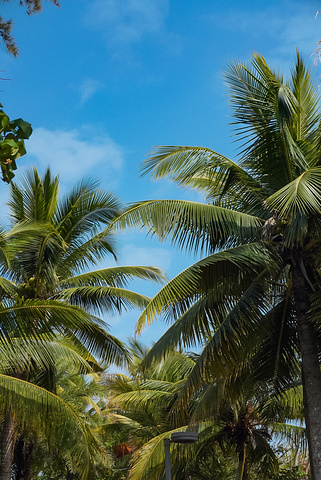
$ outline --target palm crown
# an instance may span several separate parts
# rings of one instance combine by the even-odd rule
[[[52,426],[54,417],[51,411],[59,412],[66,425],[76,465],[85,478],[89,470],[88,441],[95,443],[86,426],[82,425],[72,408],[56,396],[43,388],[55,390],[50,376],[58,361],[62,359],[85,373],[99,368],[98,361],[124,365],[128,358],[127,350],[121,342],[106,330],[106,324],[93,314],[118,311],[135,306],[142,307],[147,305],[148,298],[125,288],[129,280],[135,277],[160,281],[164,277],[156,267],[114,267],[88,272],[84,272],[89,265],[94,265],[108,253],[115,256],[111,233],[108,224],[120,211],[119,201],[111,194],[98,190],[95,182],[83,182],[60,202],[58,198],[59,181],[47,170],[42,180],[35,168],[26,177],[21,186],[12,184],[10,202],[12,228],[8,231],[2,231],[0,241],[1,252],[0,301],[0,354],[1,358],[0,381],[3,403],[7,410],[7,423],[12,432],[14,422],[31,422],[35,414],[45,424],[45,417],[41,404],[45,405]],[[11,474],[10,451],[5,474],[2,466],[6,457],[3,452],[1,471],[2,479]],[[8,437],[3,433],[3,442],[8,444]],[[72,431],[78,434],[79,440],[75,441]],[[62,423],[56,422],[59,427],[62,436]],[[31,385],[30,380],[38,385]]]
[[[161,239],[169,238],[181,248],[205,251],[208,255],[186,269],[163,287],[141,314],[137,324],[138,333],[159,314],[174,322],[150,352],[149,359],[158,358],[175,345],[188,346],[198,341],[208,340],[190,378],[186,393],[200,384],[212,372],[222,379],[242,368],[243,363],[251,360],[255,376],[280,388],[297,381],[301,364],[312,474],[318,479],[321,475],[321,463],[317,453],[321,447],[317,432],[321,411],[317,398],[321,397],[321,380],[318,357],[319,352],[320,284],[319,266],[320,250],[321,165],[320,160],[320,114],[317,91],[299,54],[288,83],[269,68],[262,56],[255,54],[250,66],[237,63],[228,66],[225,77],[229,88],[236,136],[240,143],[240,155],[237,163],[205,147],[159,147],[143,166],[143,172],[155,178],[169,177],[180,185],[193,188],[206,195],[207,204],[174,200],[154,200],[132,205],[118,221],[122,226],[144,225]]]

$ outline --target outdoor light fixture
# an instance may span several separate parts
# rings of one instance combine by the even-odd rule
[[[188,444],[196,442],[198,439],[198,433],[194,432],[185,431],[176,432],[171,434],[171,438],[164,438],[165,458],[165,480],[171,480],[171,476],[170,453],[170,443],[177,443]]]

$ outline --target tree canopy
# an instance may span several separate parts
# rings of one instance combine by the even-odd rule
[[[143,312],[137,322],[138,332],[159,316],[173,324],[152,349],[146,364],[160,358],[175,346],[188,348],[198,342],[206,342],[202,353],[187,383],[186,394],[200,387],[214,371],[218,379],[226,380],[249,365],[256,376],[282,390],[297,381],[301,368],[312,474],[315,479],[321,478],[321,444],[318,428],[321,418],[321,378],[319,360],[321,348],[319,323],[321,287],[319,265],[320,247],[321,172],[320,159],[320,120],[319,93],[299,53],[288,81],[269,67],[261,55],[255,54],[249,66],[238,62],[230,64],[225,75],[230,94],[236,138],[239,142],[240,156],[234,161],[208,148],[185,146],[160,146],[143,166],[143,172],[154,178],[170,178],[181,186],[197,190],[206,197],[207,203],[172,200],[151,200],[132,205],[117,221],[122,226],[143,225],[162,240],[170,238],[174,244],[189,251],[203,252],[207,255],[179,274],[159,291]]]

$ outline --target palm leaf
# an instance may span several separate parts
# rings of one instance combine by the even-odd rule
[[[3,339],[10,341],[11,337],[25,337],[37,339],[43,335],[50,340],[58,333],[69,337],[75,342],[80,342],[94,355],[96,355],[104,361],[116,362],[119,366],[127,362],[127,354],[126,350],[121,342],[104,330],[101,326],[102,322],[95,318],[95,322],[92,317],[79,307],[56,301],[26,300],[22,302],[7,302],[7,305],[0,305],[0,333]]]
[[[121,215],[115,221],[113,225],[123,227],[145,227],[150,233],[155,234],[161,241],[169,237],[174,244],[189,251],[200,249],[211,252],[217,248],[224,248],[248,242],[256,238],[265,220],[257,217],[217,206],[177,200],[154,200],[132,205]]]
[[[73,286],[71,287],[82,286],[100,286],[123,287],[127,285],[129,281],[136,278],[156,281],[160,282],[164,280],[165,278],[162,270],[156,267],[142,266],[117,266],[85,273],[69,278],[64,278],[60,283],[60,287]]]
[[[83,347],[80,352],[77,352],[77,347],[66,340],[58,339],[51,341],[38,339],[18,338],[14,338],[7,342],[0,342],[1,373],[9,374],[18,371],[22,372],[33,371],[39,369],[48,369],[56,365],[59,361],[63,361],[69,365],[69,368],[77,369],[81,373],[89,373],[93,370],[91,365],[98,365],[93,356],[88,351],[84,352],[85,348]]]
[[[317,167],[307,170],[294,180],[286,185],[282,188],[266,199],[266,204],[277,211],[279,215],[287,219],[291,219],[298,213],[309,215],[316,213],[320,213],[321,203],[320,197],[321,189],[321,167]]]
[[[254,278],[260,269],[264,268],[269,260],[272,268],[276,267],[275,258],[271,257],[271,253],[263,244],[253,243],[218,252],[202,259],[186,269],[165,285],[151,301],[140,316],[136,325],[136,330],[139,334],[143,329],[146,323],[150,324],[161,312],[165,318],[178,318],[196,301],[207,291],[211,291],[211,294],[215,294],[217,300],[223,297],[227,297],[241,291],[243,286],[242,283],[243,279]],[[230,279],[229,285],[224,284],[224,289],[222,289],[222,282],[225,277]]]
[[[80,237],[84,237],[93,233],[94,229],[102,223],[108,223],[119,213],[120,205],[118,200],[113,194],[97,189],[97,182],[83,181],[72,190],[58,206],[56,218],[56,227],[60,234],[71,247],[76,244]]]
[[[142,167],[143,174],[148,174],[152,177],[157,178],[170,178],[184,186],[198,186],[198,180],[203,179],[201,190],[205,192],[209,198],[223,197],[228,190],[232,188],[234,192],[238,192],[238,195],[248,199],[252,204],[252,208],[261,208],[263,198],[260,184],[247,172],[238,164],[210,149],[201,147],[181,146],[163,146],[154,148],[153,156],[147,159],[144,163]]]
[[[58,200],[59,185],[58,176],[52,178],[49,168],[47,169],[42,180],[36,168],[27,171],[23,178],[21,188],[15,184],[11,184],[11,195],[8,203],[11,211],[11,217],[14,223],[18,223],[24,221],[43,222],[45,223],[53,219]]]
[[[82,287],[66,288],[55,295],[55,298],[66,300],[73,305],[77,305],[88,311],[101,313],[106,312],[120,312],[134,307],[143,308],[149,303],[150,299],[149,297],[136,293],[126,289],[115,287],[91,286],[86,286]]]
[[[148,442],[143,445],[143,447],[136,451],[133,456],[131,464],[132,464],[129,476],[129,480],[141,480],[150,477],[151,472],[153,472],[154,477],[158,478],[164,470],[164,439],[169,437],[173,433],[179,431],[184,431],[188,428],[186,426],[171,430],[161,434],[153,438]],[[176,454],[174,458],[172,455],[172,462],[175,457],[176,462],[178,457]]]
[[[59,397],[47,391],[42,388],[19,379],[0,374],[0,389],[3,402],[10,407],[14,414],[16,414],[20,422],[25,422],[31,424],[37,423],[37,428],[41,427],[48,436],[49,434],[49,429],[59,431],[59,437],[62,442],[68,441],[71,449],[73,459],[81,478],[87,478],[90,466],[90,444],[94,445],[95,441],[90,431],[80,420],[73,410]]]

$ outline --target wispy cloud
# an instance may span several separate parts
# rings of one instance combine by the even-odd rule
[[[125,44],[137,42],[146,35],[151,34],[160,34],[163,30],[168,11],[169,0],[93,0],[88,8],[86,15],[86,23],[92,27],[104,31],[110,44],[120,43]]]
[[[95,93],[99,91],[102,87],[102,84],[98,81],[94,79],[88,78],[82,82],[82,83],[79,88],[80,97],[81,105],[82,105],[95,95]]]
[[[252,42],[254,50],[260,48],[263,44],[266,51],[258,53],[263,53],[268,59],[280,67],[282,70],[293,62],[296,48],[307,57],[313,54],[320,36],[321,17],[315,18],[317,7],[311,7],[311,2],[291,1],[291,8],[285,8],[276,10],[274,6],[263,6],[258,3],[258,6],[250,11],[246,8],[241,10],[237,9],[231,7],[229,11],[224,11],[224,17],[221,13],[206,17],[205,21],[214,24],[216,28],[231,32],[231,38],[238,39],[238,43],[242,43],[242,37],[246,35],[246,40]]]
[[[28,155],[28,159],[33,161],[38,168],[44,168],[50,165],[52,172],[56,174],[59,173],[62,181],[65,183],[77,180],[89,174],[96,178],[101,178],[104,170],[108,171],[109,176],[119,171],[122,166],[123,160],[122,149],[107,135],[95,137],[94,133],[88,135],[90,128],[86,126],[86,140],[82,130],[73,130],[69,131],[61,130],[52,131],[41,127],[35,129],[27,144]]]

